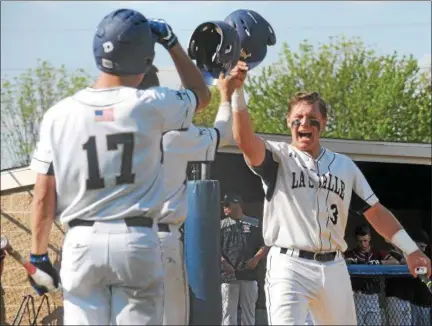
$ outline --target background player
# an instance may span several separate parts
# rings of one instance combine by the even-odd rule
[[[79,325],[162,324],[163,272],[160,249],[154,222],[160,215],[165,193],[163,179],[163,154],[160,147],[163,131],[188,128],[196,110],[205,107],[210,100],[210,94],[199,71],[184,51],[170,27],[162,20],[148,20],[141,14],[133,10],[121,9],[108,14],[98,26],[93,45],[96,64],[102,73],[93,85],[59,102],[46,112],[42,122],[39,142],[30,167],[38,173],[34,191],[32,219],[32,241],[31,262],[52,276],[56,286],[59,279],[49,260],[47,253],[48,240],[54,217],[69,226],[63,246],[61,276],[64,294],[64,325]],[[180,91],[160,88],[144,91],[135,89],[153,64],[155,39],[168,50],[175,64],[185,89]],[[34,285],[41,294],[47,290]]]
[[[165,293],[163,325],[189,325],[189,298],[187,276],[185,267],[183,246],[179,229],[185,221],[187,214],[187,166],[189,162],[213,162],[218,148],[232,143],[232,125],[231,96],[236,86],[240,84],[235,75],[227,78],[221,76],[218,81],[218,88],[220,93],[221,101],[215,120],[213,128],[198,127],[191,124],[188,130],[170,131],[164,134],[163,139],[166,198],[161,219],[158,222],[158,235],[160,240],[165,271],[164,289]],[[145,77],[140,87],[157,86],[159,82],[156,73],[153,69],[154,73]],[[245,63],[239,62],[238,66],[245,67]],[[225,37],[225,42],[231,42],[229,38]]]
[[[241,203],[241,199],[238,195],[232,194],[224,197],[223,205],[226,218],[221,221],[221,271],[222,321],[221,325],[237,325],[238,317],[238,307],[240,304],[241,314],[241,325],[255,325],[255,313],[256,303],[258,298],[257,267],[260,261],[266,257],[269,248],[265,247],[263,241],[261,228],[259,226],[259,220],[253,217],[244,215]]]
[[[327,106],[318,93],[299,93],[290,101],[286,118],[292,137],[291,144],[266,141],[254,133],[242,86],[233,94],[233,135],[252,171],[261,177],[265,192],[263,230],[265,244],[271,247],[267,263],[266,294],[269,323],[275,325],[295,325],[304,324],[308,306],[315,324],[356,325],[356,318],[349,274],[342,253],[348,248],[344,238],[349,210],[364,215],[377,232],[401,249],[407,257],[408,267],[414,276],[416,267],[427,267],[428,277],[431,273],[431,261],[424,255],[395,218],[378,200],[361,172],[351,159],[321,147],[320,136],[327,123]]]

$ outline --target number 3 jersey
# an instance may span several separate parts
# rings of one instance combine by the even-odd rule
[[[318,158],[316,159],[286,143],[266,141],[266,154],[264,162],[258,167],[251,167],[252,171],[261,177],[266,197],[264,205],[263,230],[264,241],[267,246],[276,246],[286,248],[296,248],[315,252],[340,250],[344,252],[348,247],[344,239],[346,226],[349,213],[358,216],[375,204],[378,200],[362,173],[353,161],[348,157],[323,148]]]
[[[197,104],[196,94],[189,90],[173,90],[161,87],[157,87],[146,90],[124,87],[100,89],[87,88],[61,101],[49,109],[45,114],[40,127],[40,138],[31,163],[31,168],[40,174],[55,174],[57,198],[57,209],[56,214],[62,223],[67,223],[73,219],[108,220],[141,215],[158,218],[165,198],[162,138],[163,134],[169,130],[186,129],[190,126]]]

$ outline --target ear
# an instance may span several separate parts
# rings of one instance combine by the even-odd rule
[[[326,129],[327,122],[327,118],[325,119],[323,119],[322,126],[321,131],[320,129],[320,134],[322,134]]]

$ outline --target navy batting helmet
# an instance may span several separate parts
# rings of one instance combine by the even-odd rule
[[[241,46],[241,50],[240,59],[248,64],[249,69],[252,69],[259,65],[264,59],[267,53],[267,46],[272,46],[276,44],[276,36],[272,27],[263,17],[254,11],[241,9],[233,12],[223,20],[236,29],[239,35]]]
[[[136,11],[128,9],[120,9],[111,13],[104,17],[98,26],[93,42],[93,50],[97,67],[102,71],[110,74],[122,76],[125,75],[135,75],[145,73],[151,69],[153,60],[155,55],[155,42],[152,35],[148,21],[142,14]]]
[[[200,24],[194,31],[189,42],[188,50],[188,54],[191,59],[196,61],[197,66],[200,70],[204,78],[207,85],[214,85],[215,80],[218,79],[221,72],[227,73],[235,67],[240,57],[240,42],[238,33],[233,27],[222,21],[211,21]]]

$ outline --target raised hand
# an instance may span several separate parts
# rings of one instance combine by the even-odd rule
[[[161,19],[149,19],[150,28],[155,39],[155,41],[163,46],[168,50],[169,50],[179,42],[171,27],[167,22]]]

